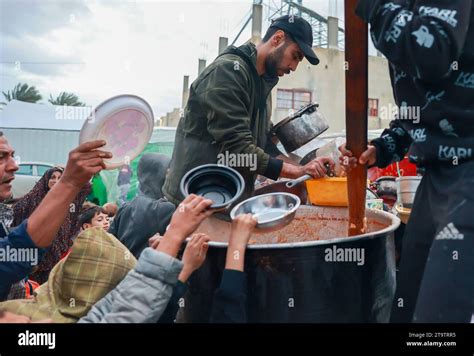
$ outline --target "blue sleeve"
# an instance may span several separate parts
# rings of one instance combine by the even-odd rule
[[[8,294],[12,284],[26,277],[31,271],[33,267],[39,263],[47,249],[37,247],[27,232],[27,220],[24,220],[20,225],[15,228],[5,237],[0,239],[0,300],[5,299]]]
[[[211,323],[247,323],[246,303],[247,285],[245,272],[225,269],[223,273],[220,287],[215,291],[211,314]]]
[[[169,302],[165,310],[157,323],[166,323],[170,324],[175,322],[176,317],[179,307],[180,301],[183,297],[187,290],[187,284],[183,283],[178,280],[173,290],[173,292]]]

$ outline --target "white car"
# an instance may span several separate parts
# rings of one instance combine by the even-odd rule
[[[15,172],[15,178],[12,183],[12,188],[13,198],[19,198],[23,196],[30,191],[39,180],[44,174],[49,169],[54,167],[54,165],[48,163],[38,162],[23,162],[19,164],[19,170]]]

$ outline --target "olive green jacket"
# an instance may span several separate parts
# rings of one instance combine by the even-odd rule
[[[235,47],[230,47],[205,69],[191,85],[188,102],[177,128],[174,149],[169,171],[162,191],[170,201],[176,205],[184,199],[179,188],[180,182],[185,173],[197,166],[212,163],[218,163],[218,154],[242,154],[251,155],[256,163],[255,167],[233,167],[243,175],[246,185],[244,197],[248,197],[253,190],[255,178],[259,174],[275,179],[279,176],[282,166],[282,161],[272,158],[265,150],[269,143],[271,103],[271,91],[279,79],[259,77],[256,73],[256,62],[257,52],[254,44],[248,43],[238,48],[247,57],[247,61],[235,53]]]

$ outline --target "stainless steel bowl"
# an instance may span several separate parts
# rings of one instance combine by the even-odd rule
[[[240,203],[233,208],[230,215],[232,219],[239,215],[249,213],[254,215],[258,222],[255,229],[259,232],[268,232],[280,229],[288,224],[293,220],[296,211],[299,207],[301,202],[299,197],[293,194],[287,193],[271,193],[253,197]]]

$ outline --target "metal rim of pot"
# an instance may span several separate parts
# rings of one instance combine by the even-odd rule
[[[304,184],[297,185],[292,188],[286,187],[286,180],[281,180],[270,184],[258,187],[254,191],[253,196],[255,196],[272,193],[277,192],[283,192],[293,194],[299,197],[303,205],[305,205],[307,200],[307,193],[306,188]]]
[[[245,182],[241,174],[234,169],[230,167],[224,165],[216,164],[207,164],[199,166],[192,169],[185,174],[181,180],[180,184],[180,188],[181,194],[185,197],[191,194],[188,190],[190,182],[194,179],[200,177],[204,174],[216,173],[221,175],[225,175],[229,177],[234,181],[236,188],[236,192],[231,199],[223,203],[211,205],[210,209],[220,209],[227,208],[237,201],[240,198],[244,191],[245,186]]]
[[[309,109],[315,109],[312,111],[314,111],[319,107],[319,103],[313,103],[305,106],[299,109],[295,112],[279,122],[274,126],[272,132],[276,134],[276,131],[287,123],[295,119],[300,117],[300,113],[301,113]]]
[[[416,181],[421,181],[423,177],[421,176],[403,176],[401,177],[396,177],[396,182],[411,181],[409,180]]]
[[[388,181],[393,182],[395,182],[397,177],[391,176],[382,176],[378,178],[375,181],[375,183],[380,182]]]
[[[401,222],[400,218],[390,213],[374,209],[367,209],[365,210],[373,216],[378,215],[387,218],[391,223],[390,225],[383,229],[376,231],[354,236],[322,240],[318,240],[306,242],[285,243],[275,244],[255,244],[247,245],[247,249],[274,249],[301,248],[322,245],[329,245],[374,239],[381,235],[393,232],[400,226]],[[217,242],[212,240],[208,242],[209,247],[222,248],[227,248],[229,243],[223,242]],[[189,236],[185,241],[188,242],[190,238]]]

